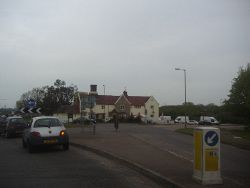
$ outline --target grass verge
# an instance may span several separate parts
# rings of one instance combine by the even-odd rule
[[[244,149],[250,150],[250,133],[249,131],[241,130],[234,130],[220,129],[221,137],[221,141],[222,143],[232,145],[239,148]],[[193,128],[180,128],[182,129],[177,129],[176,132],[182,133],[188,135],[193,135]]]

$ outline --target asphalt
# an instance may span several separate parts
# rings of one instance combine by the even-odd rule
[[[121,163],[129,167],[134,169],[155,181],[164,187],[178,187],[197,188],[208,187],[198,183],[192,179],[193,171],[193,162],[161,149],[161,143],[159,143],[159,147],[144,141],[127,132],[121,130],[115,131],[108,126],[103,126],[100,131],[98,128],[94,136],[92,127],[86,128],[76,128],[68,129],[70,134],[70,141],[71,145],[88,150]],[[247,187],[229,179],[223,179],[223,185],[209,185],[209,187],[220,188],[224,188]]]
[[[112,160],[107,159],[94,153],[74,147],[70,147],[69,151],[64,151],[62,147],[59,146],[55,147],[46,147],[36,148],[34,153],[30,154],[27,150],[22,147],[22,137],[15,137],[7,139],[0,137],[0,188],[118,188],[161,188],[161,186],[137,172],[127,167]]]

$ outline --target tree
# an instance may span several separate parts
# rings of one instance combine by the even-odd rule
[[[44,112],[49,115],[51,115],[57,111],[61,106],[66,105],[71,105],[74,101],[75,92],[77,91],[77,87],[73,85],[66,87],[66,85],[65,81],[62,81],[58,79],[54,82],[54,86],[47,87],[46,90],[43,104]]]
[[[41,88],[35,88],[23,94],[22,95],[19,101],[15,102],[18,109],[19,108],[25,107],[28,100],[31,99],[35,100],[37,102],[37,106],[41,108],[46,115],[51,115],[57,111],[61,106],[66,105],[71,105],[74,101],[75,92],[77,91],[77,87],[73,85],[67,86],[66,85],[65,81],[63,81],[58,79],[54,82],[54,86],[45,86]]]
[[[30,99],[32,99],[36,101],[37,105],[37,106],[41,106],[42,105],[45,94],[45,90],[47,86],[40,88],[33,88],[32,90],[22,94],[20,98],[20,100],[16,101],[16,107],[20,109],[21,108],[25,107],[27,105],[27,101]]]
[[[244,68],[240,68],[239,72],[237,77],[233,79],[232,87],[230,91],[230,94],[228,95],[229,99],[224,102],[228,110],[230,110],[234,115],[248,118],[250,113],[250,64],[248,64],[244,70]]]

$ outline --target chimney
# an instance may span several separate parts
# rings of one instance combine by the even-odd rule
[[[123,93],[125,97],[129,97],[128,96],[126,89]]]
[[[90,94],[97,95],[98,94],[97,91],[97,85],[92,84],[91,86],[90,84]]]

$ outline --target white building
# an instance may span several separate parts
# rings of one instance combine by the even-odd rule
[[[82,116],[88,116],[95,115],[97,119],[111,119],[115,113],[119,118],[123,118],[125,119],[131,117],[138,117],[138,116],[142,117],[148,121],[153,122],[157,122],[159,117],[159,104],[153,96],[128,96],[127,91],[124,91],[120,96],[102,95],[98,95],[97,90],[97,85],[91,85],[90,92],[78,92],[78,96],[76,102],[80,104],[79,106],[80,110]]]

